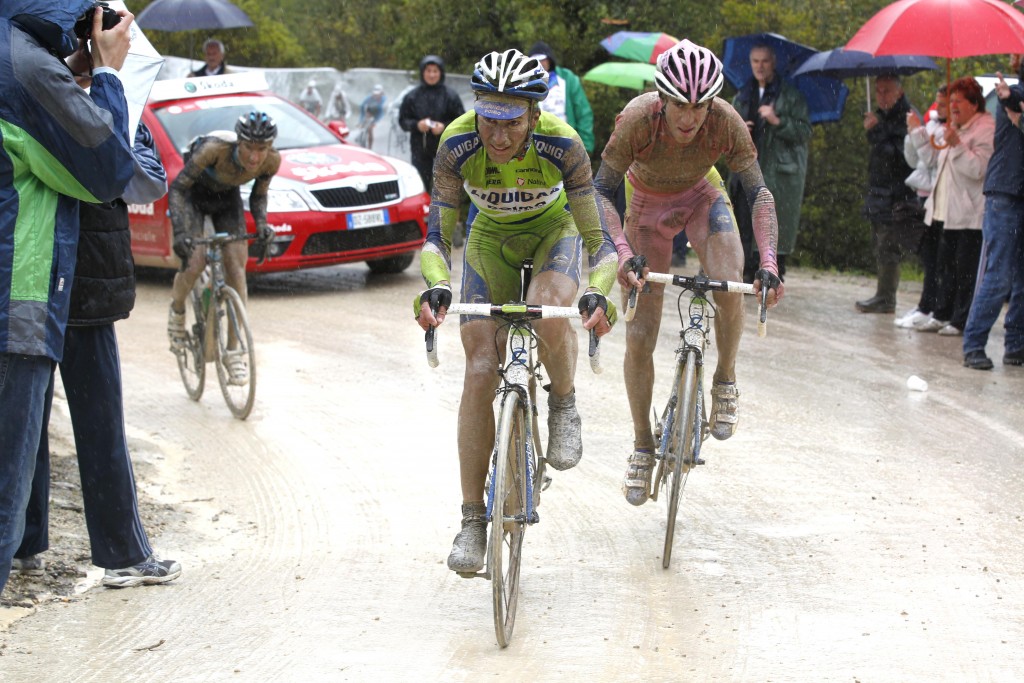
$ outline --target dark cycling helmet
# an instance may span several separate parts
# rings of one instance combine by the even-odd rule
[[[272,119],[264,112],[254,110],[245,115],[240,116],[235,126],[235,131],[239,139],[255,142],[262,142],[273,141],[277,135],[277,128]]]
[[[682,102],[692,104],[697,104],[713,99],[723,87],[723,67],[721,61],[708,49],[684,39],[676,45],[662,53],[657,60],[657,69],[655,75],[655,83],[658,90],[665,95]]]
[[[476,63],[470,84],[473,91],[479,94],[488,94],[501,93],[512,96],[540,102],[546,98],[549,90],[547,73],[543,68],[539,60],[527,56],[515,49],[509,49],[502,53],[492,52],[486,55]]]

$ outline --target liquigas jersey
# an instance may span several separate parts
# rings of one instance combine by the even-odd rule
[[[459,218],[459,205],[467,196],[475,208],[473,221],[486,221],[498,229],[506,226],[510,233],[564,221],[568,209],[590,257],[590,284],[607,293],[615,279],[616,261],[615,251],[597,208],[589,158],[578,135],[570,126],[549,113],[542,113],[529,146],[523,156],[500,165],[489,159],[475,126],[475,112],[471,110],[449,124],[441,138],[435,165],[427,241],[421,259],[423,275],[429,286],[448,279],[450,268],[451,238]]]

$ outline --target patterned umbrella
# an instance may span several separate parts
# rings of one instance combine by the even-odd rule
[[[604,39],[600,43],[611,55],[636,62],[642,62],[654,64],[661,53],[678,43],[679,40],[665,33],[649,32],[619,31]]]

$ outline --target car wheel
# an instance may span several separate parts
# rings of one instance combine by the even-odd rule
[[[386,258],[366,261],[372,273],[379,274],[395,274],[403,272],[410,266],[414,259],[415,252],[408,252],[408,253]]]

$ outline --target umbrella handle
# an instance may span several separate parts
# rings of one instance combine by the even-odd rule
[[[940,150],[948,148],[950,145],[944,142],[942,143],[937,143],[936,140],[934,132],[930,137],[930,143],[933,149]]]

